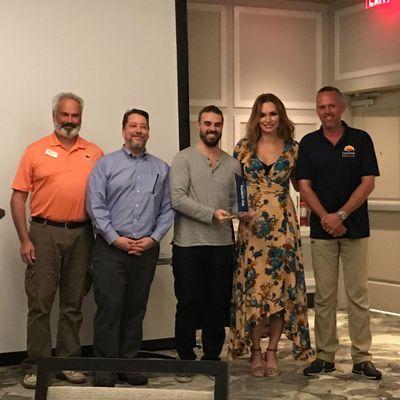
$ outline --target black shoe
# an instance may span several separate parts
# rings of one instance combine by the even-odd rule
[[[369,379],[380,380],[382,377],[382,373],[378,370],[375,368],[374,364],[370,361],[365,361],[360,363],[354,364],[353,365],[352,373],[354,374],[363,375]]]
[[[118,376],[120,380],[124,381],[133,386],[138,386],[145,385],[149,382],[147,376],[139,373],[119,373]]]
[[[93,385],[97,387],[114,387],[117,380],[117,378],[115,374],[103,372],[97,372],[94,374],[93,381]]]
[[[335,371],[335,364],[317,358],[313,363],[304,369],[303,372],[304,375],[307,376],[317,375],[323,373],[329,373]]]

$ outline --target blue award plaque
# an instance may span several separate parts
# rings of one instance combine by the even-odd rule
[[[236,191],[238,210],[239,214],[241,212],[245,212],[249,211],[247,193],[246,181],[243,177],[237,174],[235,174]]]

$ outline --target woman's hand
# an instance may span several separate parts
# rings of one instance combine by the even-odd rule
[[[240,221],[249,222],[255,216],[255,212],[253,211],[248,211],[244,212],[239,212],[238,216]]]

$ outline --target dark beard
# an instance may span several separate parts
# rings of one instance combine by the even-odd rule
[[[210,140],[206,137],[208,136],[200,132],[200,138],[206,146],[211,147],[215,147],[219,144],[221,137],[221,135],[220,135],[214,139]]]

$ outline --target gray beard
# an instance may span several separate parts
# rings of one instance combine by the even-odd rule
[[[144,152],[146,148],[146,144],[134,143],[130,142],[129,144],[125,143],[125,147],[130,151],[134,153],[139,153]]]
[[[63,127],[59,124],[58,123],[54,123],[54,127],[57,134],[62,137],[68,139],[76,137],[80,131],[81,125],[79,125],[71,129],[69,128],[71,127]]]

